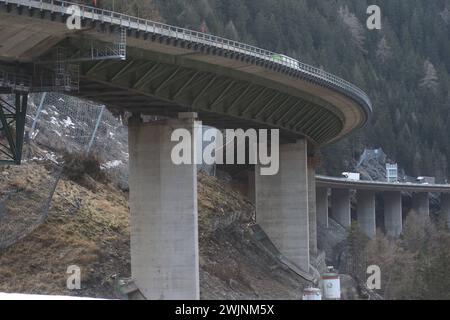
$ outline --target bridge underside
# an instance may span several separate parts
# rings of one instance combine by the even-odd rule
[[[334,113],[305,99],[293,96],[253,83],[207,72],[200,72],[193,69],[145,60],[131,60],[126,62],[108,61],[83,65],[81,72],[80,92],[75,95],[107,105],[113,110],[137,113],[175,117],[178,112],[195,111],[205,124],[219,128],[280,128],[283,139],[295,140],[300,134],[309,137],[315,142],[322,143],[339,133],[342,128],[340,120]]]
[[[328,84],[274,63],[225,50],[174,39],[147,32],[139,32],[129,29],[127,38],[128,56],[126,61],[109,60],[80,62],[80,90],[72,94],[104,104],[118,112],[126,111],[174,117],[179,111],[196,111],[204,123],[221,128],[280,128],[282,138],[290,142],[306,137],[312,144],[322,145],[341,137],[363,124],[367,117],[356,101],[338,91],[328,88]],[[104,23],[83,19],[83,30],[74,32],[67,29],[64,15],[0,3],[0,28],[4,45],[0,47],[0,59],[33,73],[36,61],[45,61],[52,58],[57,47],[61,47],[70,54],[66,58],[73,59],[92,42],[100,43],[112,41],[115,27]],[[35,74],[34,80],[40,78],[40,74]]]

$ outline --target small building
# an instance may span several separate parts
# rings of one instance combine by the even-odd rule
[[[398,182],[398,164],[392,164],[386,163],[386,178],[387,182],[391,183],[395,183]]]

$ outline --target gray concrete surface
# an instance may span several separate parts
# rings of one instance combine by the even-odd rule
[[[333,218],[344,227],[346,228],[351,226],[351,216],[350,195],[350,191],[347,189],[332,189],[331,198],[331,210]]]
[[[356,195],[357,199],[357,218],[358,224],[361,230],[370,238],[374,238],[376,234],[376,227],[375,204],[375,194],[373,191],[369,191],[359,190]]]
[[[309,234],[310,250],[310,254],[316,256],[318,251],[317,246],[317,229],[316,196],[315,171],[314,167],[308,166],[308,198]]]
[[[131,235],[131,259],[132,277],[142,294],[148,299],[199,299],[199,269],[197,203],[197,165],[175,165],[171,160],[171,151],[176,142],[171,142],[171,134],[174,128],[184,128],[192,132],[193,120],[171,120],[144,124],[133,118],[129,125],[130,183]]]
[[[316,191],[316,205],[317,223],[322,226],[327,227],[328,227],[328,209],[329,205],[328,200],[328,189],[326,188],[317,188]]]
[[[250,200],[254,205],[256,200],[255,189],[255,172],[254,170],[250,170],[249,169],[248,174],[247,194],[249,200]]]
[[[300,140],[294,144],[287,144],[280,146],[280,169],[278,175],[268,176],[264,176],[260,175],[259,164],[256,168],[256,220],[282,254],[304,271],[309,271],[309,228],[308,205],[307,153],[305,140]]]
[[[385,230],[387,235],[391,237],[397,238],[401,234],[403,221],[402,214],[402,199],[401,192],[386,192],[383,194],[384,204],[384,216]]]

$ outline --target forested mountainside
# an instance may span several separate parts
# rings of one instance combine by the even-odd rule
[[[115,1],[115,9],[180,26],[223,36],[289,55],[307,63],[320,67],[356,84],[368,93],[373,102],[374,115],[367,127],[354,133],[349,137],[323,150],[324,169],[332,175],[353,167],[354,160],[367,147],[382,147],[390,159],[399,162],[409,175],[432,175],[441,179],[448,178],[450,174],[450,59],[450,0],[370,0],[148,0]],[[367,7],[373,4],[380,5],[382,16],[382,30],[370,30],[366,27]],[[103,0],[99,5],[111,8],[114,0]]]

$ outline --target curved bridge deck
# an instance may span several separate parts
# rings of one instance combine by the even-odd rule
[[[80,91],[76,95],[105,104],[110,108],[122,111],[170,116],[181,111],[196,111],[206,124],[222,128],[280,128],[282,138],[293,140],[303,137],[320,146],[343,137],[366,123],[372,111],[370,100],[364,92],[346,81],[326,72],[285,56],[245,44],[215,36],[91,7],[81,5],[82,30],[70,31],[66,25],[70,2],[49,0],[0,0],[0,24],[1,34],[0,61],[7,63],[19,63],[31,72],[34,63],[51,58],[52,50],[61,46],[74,55],[93,40],[99,43],[112,41],[112,31],[125,27],[128,34],[127,44],[128,54],[126,61],[110,60],[80,62]]]

